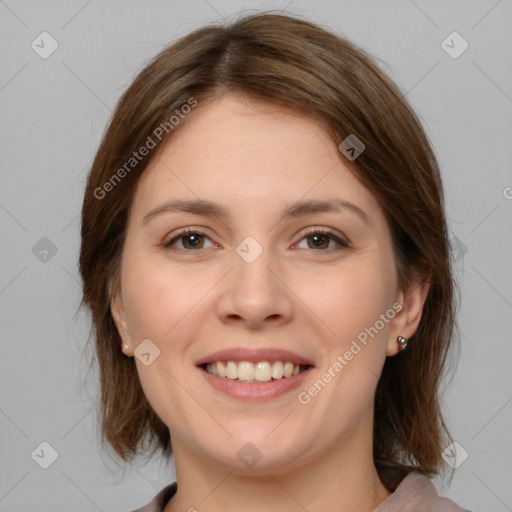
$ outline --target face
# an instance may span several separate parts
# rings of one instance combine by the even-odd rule
[[[419,320],[422,293],[405,294],[398,288],[389,227],[377,199],[353,175],[336,145],[315,120],[262,102],[227,95],[206,104],[199,104],[150,163],[140,180],[131,208],[121,267],[121,286],[112,303],[112,312],[129,356],[134,355],[141,384],[151,405],[170,430],[175,453],[185,449],[201,459],[234,468],[249,467],[257,458],[260,470],[284,471],[338,450],[371,450],[374,392],[386,357],[398,353],[397,336],[411,336]]]

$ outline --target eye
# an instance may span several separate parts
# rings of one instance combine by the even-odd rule
[[[207,248],[205,245],[205,240],[210,240],[208,236],[201,232],[190,228],[186,228],[177,233],[169,240],[163,243],[164,247],[172,250],[176,252],[190,252],[196,250]],[[212,243],[211,247],[217,245]],[[176,245],[177,243],[178,247],[172,247]]]
[[[298,245],[299,248],[304,248],[326,250],[338,250],[349,247],[349,243],[334,233],[328,230],[317,228],[310,230],[303,234],[303,237],[299,243],[300,244],[303,240],[307,240],[307,247],[301,247]]]
[[[188,253],[197,250],[214,247],[218,247],[207,235],[198,230],[188,227],[174,234],[172,238],[163,243],[164,247],[178,253]],[[297,246],[298,248],[317,249],[324,251],[339,250],[350,247],[349,242],[345,240],[333,232],[325,229],[315,228],[303,233],[302,238]],[[307,247],[300,247],[302,240],[306,240]],[[207,240],[211,242],[210,246],[205,245]]]

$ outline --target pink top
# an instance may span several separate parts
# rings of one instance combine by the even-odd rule
[[[406,476],[391,495],[375,509],[371,512],[471,512],[466,509],[461,508],[448,498],[439,496],[436,489],[430,480],[424,476],[418,473],[412,472]],[[150,503],[143,507],[134,510],[133,512],[163,512],[164,508],[172,497],[176,494],[177,488],[176,481],[161,490]]]

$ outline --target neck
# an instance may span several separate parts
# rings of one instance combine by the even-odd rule
[[[371,512],[390,495],[378,476],[373,460],[371,433],[355,430],[355,438],[350,435],[350,441],[337,441],[334,446],[328,446],[322,454],[315,453],[314,459],[303,461],[292,469],[284,468],[255,471],[256,467],[250,473],[222,465],[215,461],[205,459],[174,439],[173,445],[178,485],[177,495],[165,506],[164,512],[173,512],[187,510],[203,510],[229,512],[242,509],[248,512],[278,509],[283,512],[302,510],[313,512],[329,510],[339,510],[345,512]],[[363,454],[361,446],[368,447]]]

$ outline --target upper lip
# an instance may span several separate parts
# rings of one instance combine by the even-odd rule
[[[195,364],[198,366],[219,361],[244,361],[256,363],[263,361],[277,361],[290,362],[294,364],[298,364],[314,366],[311,360],[304,358],[293,352],[287,350],[271,348],[265,349],[250,349],[239,347],[226,349],[217,351],[199,359]]]

